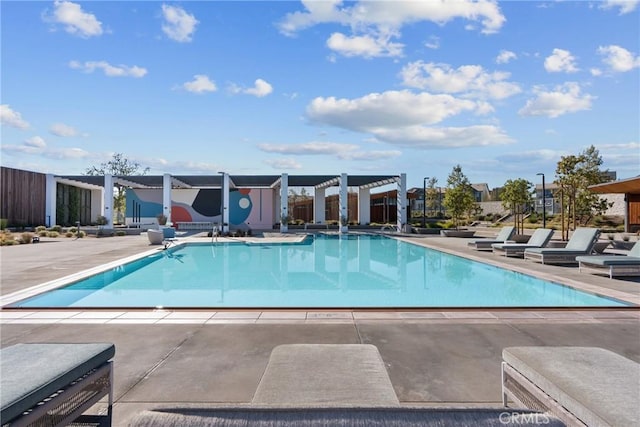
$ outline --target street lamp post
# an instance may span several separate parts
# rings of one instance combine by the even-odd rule
[[[546,196],[545,181],[545,177],[544,173],[537,173],[538,176],[542,176],[542,196],[543,216],[543,228],[546,228]]]
[[[425,228],[426,224],[426,182],[429,177],[424,177],[423,182],[423,212],[422,223],[422,227]]]

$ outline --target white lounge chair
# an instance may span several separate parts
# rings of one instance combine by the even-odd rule
[[[553,234],[553,229],[537,228],[526,243],[495,243],[491,245],[494,253],[501,254],[506,256],[523,257],[525,249],[532,248],[541,248],[546,246],[550,240]]]
[[[500,231],[495,238],[491,238],[479,239],[469,242],[468,246],[473,248],[476,250],[492,250],[492,244],[497,243],[504,243],[508,241],[514,235],[515,231],[515,227],[511,226],[504,226]]]
[[[608,274],[610,278],[617,276],[640,276],[640,240],[635,243],[627,255],[587,255],[575,257],[579,264],[579,271],[583,271],[598,274]]]
[[[527,248],[524,252],[524,259],[531,260],[545,264],[576,264],[576,256],[587,255],[591,254],[594,246],[600,234],[600,230],[595,228],[577,228],[573,233],[565,248]]]

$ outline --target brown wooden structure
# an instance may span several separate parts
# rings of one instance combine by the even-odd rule
[[[620,193],[625,194],[625,231],[634,233],[640,231],[640,176],[636,177],[595,185],[589,187],[590,191],[603,194]]]
[[[17,227],[45,225],[46,181],[46,175],[41,173],[3,167],[0,170],[0,218],[5,219],[8,227]]]

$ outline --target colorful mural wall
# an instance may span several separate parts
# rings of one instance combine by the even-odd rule
[[[258,229],[271,228],[274,222],[274,189],[232,189],[229,194],[229,221],[231,226]],[[221,222],[222,194],[220,189],[172,189],[171,194],[171,216],[172,222]],[[128,189],[126,196],[126,212],[127,222],[153,222],[162,211],[162,189]]]

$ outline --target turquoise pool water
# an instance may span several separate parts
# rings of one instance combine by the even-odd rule
[[[129,308],[137,307],[244,308],[392,308],[463,307],[583,307],[626,306],[623,302],[594,295],[518,273],[378,235],[318,235],[309,237],[301,244],[198,243],[177,246],[58,289],[15,303],[13,307],[71,307],[94,308],[98,307]]]

